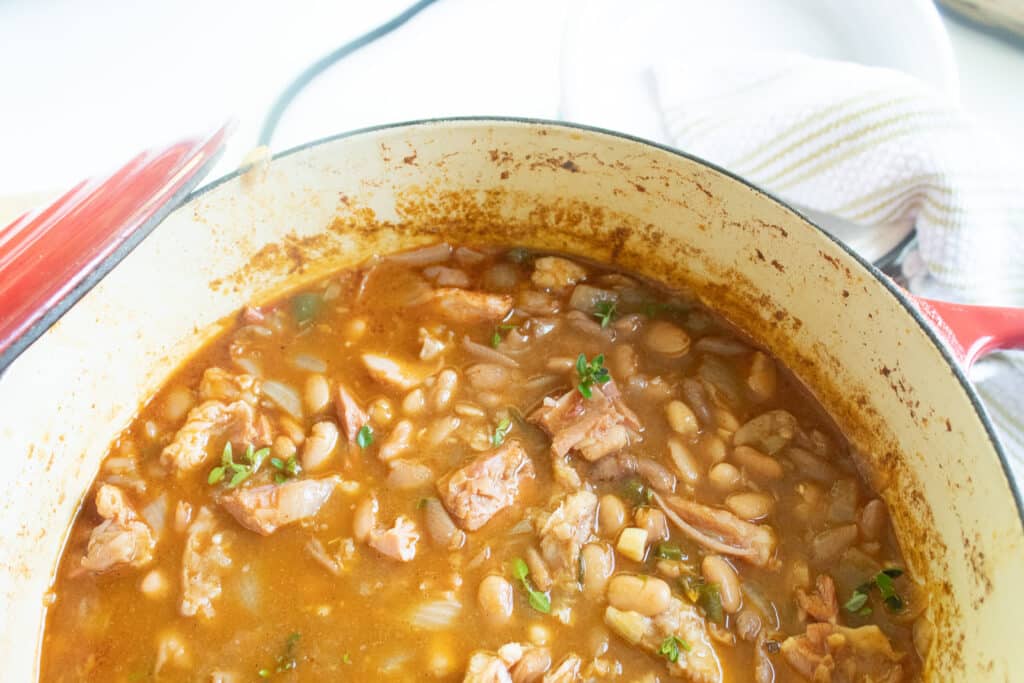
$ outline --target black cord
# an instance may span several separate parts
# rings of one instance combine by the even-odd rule
[[[280,94],[274,102],[265,119],[259,137],[259,144],[268,146],[283,115],[296,96],[313,80],[332,65],[400,27],[438,0],[419,0],[400,14],[328,54],[309,66],[294,79]]]

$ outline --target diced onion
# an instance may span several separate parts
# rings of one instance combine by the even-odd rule
[[[326,362],[319,358],[306,354],[296,354],[291,360],[292,365],[300,369],[317,373],[322,373],[326,372],[327,368]]]
[[[302,419],[303,414],[301,398],[298,392],[289,386],[275,380],[268,380],[263,383],[263,392],[268,397],[282,409],[297,419]]]
[[[162,494],[141,509],[141,514],[157,537],[162,536],[166,524],[166,520],[168,505],[167,494]]]
[[[415,627],[428,630],[442,630],[452,626],[462,607],[461,603],[454,600],[437,600],[422,603],[415,608],[410,616],[410,623]]]
[[[452,251],[451,246],[445,243],[441,243],[403,253],[393,254],[386,257],[388,261],[401,264],[408,266],[422,266],[446,261],[450,258]]]

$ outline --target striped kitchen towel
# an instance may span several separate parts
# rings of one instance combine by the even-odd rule
[[[917,228],[923,276],[912,279],[909,287],[918,293],[967,302],[1023,306],[1024,297],[1024,173],[1002,153],[999,142],[951,101],[925,84],[899,71],[782,53],[701,56],[652,69],[664,128],[675,146],[725,167],[799,206],[838,216],[869,230],[892,229],[892,225]],[[978,364],[972,377],[1009,453],[1019,481],[1024,482],[1024,353],[1001,353]]]

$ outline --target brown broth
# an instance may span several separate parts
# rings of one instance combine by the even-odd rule
[[[717,447],[734,464],[733,428],[771,409],[785,409],[799,420],[798,442],[815,458],[811,464],[794,462],[784,449],[773,458],[785,471],[778,481],[759,479],[737,465],[742,480],[734,489],[766,492],[774,502],[764,523],[778,536],[774,567],[760,568],[737,558],[731,561],[745,587],[744,608],[760,615],[763,638],[753,643],[738,637],[737,614],[726,615],[718,631],[731,645],[712,639],[726,681],[754,680],[756,648],[761,646],[779,681],[804,680],[778,651],[782,641],[807,627],[794,598],[794,587],[827,572],[836,584],[841,626],[877,625],[901,655],[902,681],[920,678],[912,625],[922,610],[915,585],[905,574],[893,582],[906,607],[897,614],[885,609],[876,587],[869,590],[870,615],[857,615],[841,606],[883,567],[903,567],[899,546],[887,520],[880,538],[869,539],[861,527],[850,547],[825,561],[813,556],[823,531],[862,521],[864,506],[875,498],[854,464],[845,440],[797,381],[770,360],[778,385],[767,400],[755,401],[747,382],[756,347],[722,319],[687,296],[595,264],[586,264],[586,283],[614,289],[620,297],[607,330],[590,310],[576,324],[567,318],[572,285],[551,295],[561,312],[529,315],[517,308],[505,321],[522,330],[527,319],[554,322],[553,330],[512,350],[514,331],[493,321],[454,322],[420,301],[434,286],[422,272],[430,267],[387,258],[333,276],[307,289],[319,304],[312,323],[297,323],[295,296],[263,306],[257,316],[245,315],[173,374],[114,445],[73,526],[54,584],[43,644],[40,681],[260,680],[263,673],[284,680],[462,680],[471,653],[515,642],[547,646],[555,665],[571,652],[583,660],[579,680],[670,681],[665,657],[625,642],[604,623],[605,600],[586,600],[573,585],[560,585],[551,591],[552,614],[535,611],[516,580],[513,616],[503,625],[487,619],[476,601],[479,583],[489,573],[510,577],[511,562],[537,543],[537,534],[523,521],[556,504],[564,489],[552,476],[549,436],[520,417],[529,415],[546,398],[572,391],[578,379],[570,368],[579,354],[604,357],[624,398],[643,426],[642,436],[634,434],[627,451],[673,468],[665,446],[674,433],[666,420],[666,402],[682,398],[681,379],[704,376],[706,390],[719,380],[717,429],[707,425],[686,443],[700,467],[700,480],[690,488],[678,482],[676,494],[709,505],[722,506],[728,494],[708,480]],[[299,428],[308,437],[315,422],[336,419],[334,387],[342,382],[370,413],[375,442],[364,449],[341,438],[326,468],[314,476],[338,475],[344,482],[314,517],[263,536],[243,528],[214,500],[225,484],[209,485],[207,477],[220,458],[226,437],[215,433],[203,465],[178,478],[160,464],[160,454],[185,422],[181,402],[196,403],[202,373],[212,366],[238,374],[251,370],[302,392],[310,374],[324,374],[331,386],[331,402],[317,413],[304,406]],[[460,425],[439,446],[424,446],[426,435],[401,457],[428,465],[435,480],[491,447],[488,441],[504,416],[511,420],[507,440],[518,440],[533,462],[536,478],[523,482],[514,504],[468,535],[463,548],[453,551],[435,545],[424,529],[422,499],[438,496],[433,481],[407,491],[388,487],[388,467],[376,457],[380,445],[403,415],[420,430],[455,415]],[[135,510],[153,527],[153,507],[165,502],[165,520],[150,564],[93,574],[80,566],[92,530],[102,522],[92,498],[103,482],[118,484]],[[211,618],[180,615],[181,571],[186,534],[173,528],[178,501],[213,511],[231,561]],[[426,378],[447,367],[458,371],[457,394],[446,409],[406,416],[402,405],[410,392],[375,381],[359,359],[368,352],[400,359]],[[443,264],[467,275],[469,290],[538,292],[531,279],[536,256],[519,250],[461,249]],[[402,514],[417,524],[421,536],[414,561],[400,563],[353,539],[354,508],[372,491],[379,501],[382,527]],[[464,336],[490,349],[497,334],[497,349],[520,364],[498,390],[476,390],[467,377],[466,368],[487,361],[462,346]],[[669,527],[689,580],[667,579],[676,596],[690,605],[707,550],[676,528]],[[692,342],[687,353],[673,358],[649,349],[644,336],[656,319],[686,330]],[[590,483],[597,494],[637,495],[634,507],[655,505],[631,478]],[[616,553],[616,571],[659,576],[654,542],[641,563]],[[341,557],[342,570],[336,577],[311,556],[307,546],[313,538]],[[268,418],[276,435],[287,433],[286,413],[264,393],[257,411]],[[421,327],[443,339],[447,346],[438,359],[419,361]],[[640,368],[632,380],[621,371],[620,346],[629,344]],[[421,610],[427,602],[452,618],[429,629]],[[271,482],[276,471],[267,461],[246,486]],[[576,454],[569,459],[586,483],[592,467]],[[724,339],[717,353],[698,350],[698,339]],[[634,315],[637,331],[621,328]],[[594,538],[616,544],[598,530]]]

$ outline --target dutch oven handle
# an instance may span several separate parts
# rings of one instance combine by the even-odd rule
[[[0,228],[0,372],[121,260],[200,182],[219,156],[234,125],[228,123],[207,136],[187,139],[165,148],[144,152],[110,175],[81,182],[50,205],[25,214],[5,228]]]
[[[977,359],[995,350],[1024,349],[1024,308],[998,307],[960,304],[935,300],[908,295],[924,316],[948,345],[957,359],[965,369],[969,369]]]

